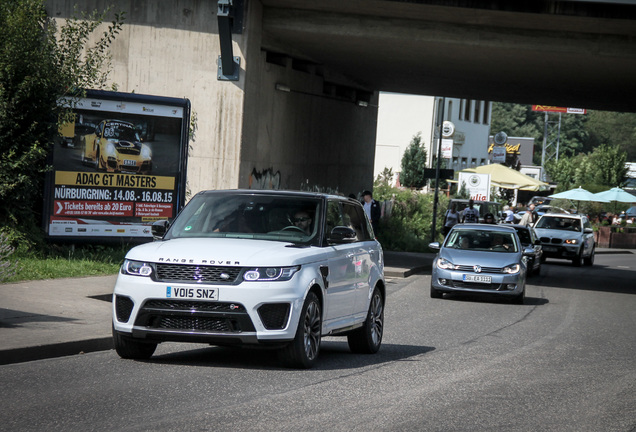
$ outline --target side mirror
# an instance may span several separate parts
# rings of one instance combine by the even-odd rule
[[[438,242],[431,242],[433,243],[429,243],[428,247],[433,250],[434,250],[438,251],[440,248],[440,243]]]
[[[523,255],[526,256],[530,256],[535,254],[535,250],[531,247],[528,247],[523,250]]]
[[[355,230],[349,227],[339,226],[333,228],[331,232],[328,237],[328,241],[334,243],[349,243],[353,242],[357,239],[357,235]]]
[[[584,228],[584,233],[589,234],[594,232],[592,228]]]
[[[162,239],[167,231],[169,225],[169,221],[167,220],[161,220],[154,222],[151,227],[151,229],[152,235],[154,240],[158,240]]]

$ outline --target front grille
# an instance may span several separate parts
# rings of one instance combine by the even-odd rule
[[[476,283],[452,280],[452,286],[456,288],[472,289],[495,290],[501,290],[501,284]]]
[[[254,332],[255,328],[243,304],[223,302],[213,302],[189,300],[155,299],[149,299],[142,306],[135,321],[135,327],[144,327],[149,330],[156,329],[182,331],[194,331],[218,333],[229,333]]]
[[[481,269],[481,273],[502,273],[502,269],[501,268],[489,267],[483,267],[482,265]],[[475,272],[474,267],[473,265],[459,265],[454,269],[464,272]]]
[[[552,239],[548,237],[541,237],[540,239],[542,243],[549,244],[560,244],[562,243],[562,239],[558,238],[552,238]]]
[[[133,147],[129,148],[121,147],[117,149],[117,150],[119,154],[134,155],[138,155],[140,154],[140,150],[136,148]]]
[[[173,300],[151,299],[144,304],[144,309],[158,309],[173,310],[190,311],[221,312],[246,312],[245,307],[242,305],[234,303],[212,302],[203,301],[181,300]]]
[[[232,284],[236,283],[242,271],[242,267],[214,266],[192,265],[170,264],[156,264],[156,280],[160,282],[200,282],[211,283]]]
[[[115,301],[115,309],[118,322],[127,322],[129,319],[134,306],[133,301],[129,298],[121,295],[117,295]]]
[[[191,316],[164,316],[159,318],[157,323],[152,327],[160,329],[181,330],[191,330],[215,332],[232,332],[236,331],[229,320],[220,318],[199,317]]]
[[[269,330],[282,329],[286,326],[290,309],[290,305],[287,303],[280,303],[278,304],[265,304],[258,309],[259,316],[265,328]]]

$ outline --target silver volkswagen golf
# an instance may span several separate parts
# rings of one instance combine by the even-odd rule
[[[526,264],[528,251],[524,251],[517,234],[513,228],[500,225],[472,224],[458,224],[450,231],[442,246],[437,242],[429,244],[429,248],[440,251],[433,262],[430,293],[432,298],[442,298],[444,293],[465,292],[500,295],[509,298],[513,303],[522,304],[525,298],[525,287],[527,268]]]

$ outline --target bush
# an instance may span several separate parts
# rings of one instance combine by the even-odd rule
[[[374,185],[374,198],[380,202],[392,202],[390,215],[385,214],[380,223],[380,229],[377,235],[380,242],[385,250],[399,251],[428,252],[428,244],[431,240],[431,232],[433,220],[434,194],[430,193],[426,194],[408,189],[401,189],[390,186],[391,177],[386,175],[378,177]],[[449,200],[440,192],[437,213],[435,240],[442,239],[441,231],[444,215]]]

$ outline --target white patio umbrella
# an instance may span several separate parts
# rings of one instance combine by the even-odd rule
[[[594,194],[595,197],[605,199],[610,202],[615,202],[614,212],[616,212],[616,208],[617,202],[628,203],[636,203],[636,196],[633,195],[618,187],[616,187],[609,190],[601,192]]]
[[[636,196],[629,193],[618,187],[616,187],[609,190],[601,192],[594,194],[594,197],[604,199],[611,202],[636,203]]]
[[[586,190],[579,186],[578,188],[572,189],[562,192],[548,196],[551,198],[562,199],[568,199],[573,201],[577,201],[577,212],[580,201],[606,202],[609,202],[609,200],[602,198],[596,197],[596,195]]]

